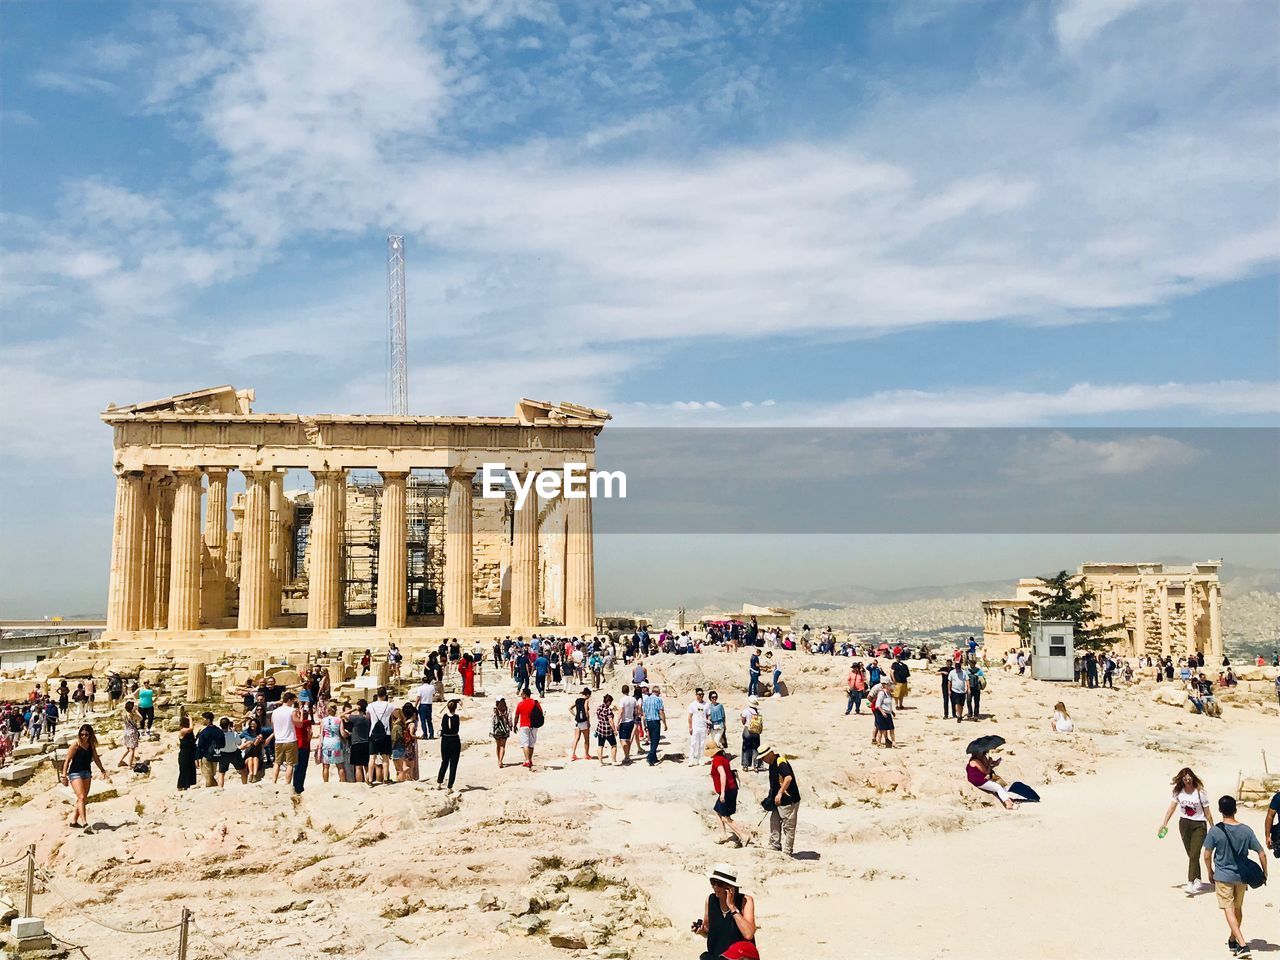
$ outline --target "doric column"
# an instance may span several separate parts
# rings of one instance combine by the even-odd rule
[[[342,499],[345,494],[345,473],[340,471],[314,471],[314,499],[309,541],[309,588],[307,625],[310,630],[336,629],[340,625],[343,603],[341,577],[341,549]]]
[[[156,486],[154,473],[144,473],[142,484],[141,519],[142,529],[140,543],[140,573],[141,585],[139,599],[139,621],[141,629],[152,629],[154,621],[155,601],[155,591],[153,587],[156,577],[156,538],[157,534],[155,509],[156,501]]]
[[[1195,588],[1193,580],[1189,577],[1185,580],[1184,593],[1184,608],[1186,643],[1186,653],[1190,655],[1196,652],[1195,626],[1196,622],[1195,613]]]
[[[1144,605],[1145,601],[1145,585],[1140,575],[1135,585],[1135,626],[1134,655],[1146,655],[1146,626]]]
[[[269,488],[269,524],[270,528],[269,561],[271,592],[272,616],[277,614],[281,611],[282,589],[285,579],[285,546],[284,527],[285,511],[283,491],[284,473],[273,470],[270,475]]]
[[[515,510],[511,570],[511,611],[510,624],[513,629],[533,631],[539,624],[538,567],[539,556],[538,533],[538,497],[530,487],[523,506]]]
[[[383,471],[378,553],[376,623],[379,628],[403,628],[407,621],[407,596],[406,483],[408,473]]]
[[[445,628],[463,628],[473,626],[473,607],[472,584],[473,577],[472,516],[472,485],[475,471],[461,468],[451,468],[448,472],[448,497],[446,525],[444,620]]]
[[[566,565],[565,596],[566,626],[571,632],[594,634],[595,628],[593,540],[591,498],[585,496],[565,499],[566,517]]]
[[[203,620],[211,625],[216,625],[226,615],[227,607],[227,487],[228,469],[219,467],[206,468],[207,484],[207,498],[203,536],[205,565],[203,572],[202,599]]]
[[[254,470],[244,472],[246,482],[240,555],[240,594],[238,624],[239,630],[263,630],[271,626],[269,550],[270,471]]]
[[[138,472],[123,472],[118,475],[113,532],[113,540],[106,630],[110,633],[140,629],[142,509],[143,505],[142,474]]]
[[[1209,643],[1210,652],[1212,656],[1221,657],[1224,651],[1220,617],[1220,591],[1219,582],[1211,581],[1208,585]]]
[[[1172,655],[1171,628],[1169,613],[1169,593],[1167,580],[1162,580],[1158,582],[1161,637],[1161,657],[1168,657]]]
[[[144,584],[144,589],[149,588],[153,595],[153,613],[151,627],[158,630],[167,629],[170,581],[172,517],[175,495],[175,479],[167,474],[154,480],[155,551],[154,568],[155,578],[151,584]]]
[[[168,629],[186,631],[198,630],[200,623],[201,581],[202,552],[201,519],[202,475],[199,469],[175,470],[176,481],[173,514]]]
[[[227,540],[227,579],[233,583],[238,583],[243,541],[243,521],[244,511],[243,502],[233,502],[231,507],[232,521],[232,528]]]

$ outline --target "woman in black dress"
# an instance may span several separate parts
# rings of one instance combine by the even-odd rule
[[[707,950],[702,956],[706,958],[719,958],[734,944],[744,941],[753,943],[756,930],[753,898],[742,892],[738,869],[730,865],[721,863],[708,875],[713,890],[705,904],[703,918],[694,921],[691,930],[707,939]]]
[[[183,714],[180,721],[178,760],[178,790],[184,790],[195,785],[197,781],[195,738],[189,717]]]

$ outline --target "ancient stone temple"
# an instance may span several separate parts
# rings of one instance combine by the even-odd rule
[[[1083,563],[1076,572],[1094,592],[1096,609],[1101,615],[1100,623],[1116,625],[1114,651],[1128,656],[1151,655],[1182,657],[1201,651],[1208,657],[1221,657],[1223,650],[1219,572],[1222,560],[1177,566],[1160,563]],[[1042,587],[1037,578],[1024,578],[1017,581],[1012,598],[983,600],[985,648],[989,656],[998,656],[1024,645],[1019,639],[1018,620],[1032,608],[1032,591]]]
[[[579,463],[594,469],[595,438],[611,416],[604,410],[521,399],[513,417],[429,417],[253,413],[254,391],[224,386],[125,407],[110,405],[101,416],[113,429],[117,485],[106,634],[107,640],[173,640],[298,641],[324,638],[385,644],[386,640],[554,631],[581,633],[595,629],[593,530],[590,498],[529,496],[519,510],[513,498],[482,498],[476,486],[482,463],[499,463],[520,476]]]

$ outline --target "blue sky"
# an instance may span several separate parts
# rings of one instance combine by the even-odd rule
[[[224,382],[257,389],[260,411],[378,412],[384,406],[385,234],[407,235],[412,412],[505,413],[519,394],[609,407],[620,423],[643,425],[1250,425],[1275,423],[1280,406],[1277,312],[1278,8],[1267,2],[1168,0],[636,3],[559,4],[532,0],[276,3],[4,4],[2,155],[0,523],[6,545],[4,602],[31,595],[66,559],[39,540],[88,544],[74,570],[88,596],[99,593],[111,497],[109,432],[95,418],[101,408]]]

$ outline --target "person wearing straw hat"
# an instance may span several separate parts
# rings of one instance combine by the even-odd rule
[[[751,831],[747,828],[739,826],[732,818],[736,810],[739,785],[723,747],[719,743],[713,742],[706,746],[705,755],[711,760],[711,780],[713,792],[718,796],[713,808],[727,834],[717,842],[731,842],[740,847],[746,844],[751,839]]]
[[[741,760],[743,770],[752,772],[761,770],[758,748],[765,721],[759,711],[759,698],[753,695],[747,698],[747,707],[741,712],[742,732],[742,743]]]
[[[792,766],[788,758],[779,754],[772,745],[760,745],[758,758],[769,766],[769,793],[761,805],[770,812],[770,845],[773,850],[782,852],[789,856],[793,856],[800,795]]]
[[[708,875],[712,890],[705,903],[703,917],[691,923],[691,931],[707,939],[707,950],[701,955],[708,960],[716,960],[731,955],[727,952],[740,943],[753,945],[756,928],[753,898],[742,891],[743,883],[739,869],[726,863],[716,865]],[[739,952],[734,955],[744,960],[752,954]]]

